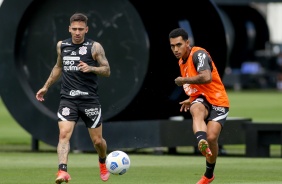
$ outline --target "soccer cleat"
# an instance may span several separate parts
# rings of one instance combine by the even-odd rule
[[[196,184],[209,184],[214,180],[215,176],[213,174],[213,177],[209,179],[207,177],[203,176],[202,177]]]
[[[212,156],[211,150],[209,148],[208,142],[206,140],[202,139],[201,139],[198,144],[198,148],[201,153],[205,156],[208,157]]]
[[[57,177],[55,181],[56,184],[62,184],[60,183],[64,182],[68,183],[71,179],[70,175],[66,172],[61,170],[60,169],[57,173]]]
[[[106,165],[105,163],[99,163],[100,171],[100,177],[102,181],[107,181],[109,178],[110,174],[111,173],[107,170]]]

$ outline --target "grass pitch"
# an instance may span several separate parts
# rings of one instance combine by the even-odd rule
[[[55,183],[55,176],[57,169],[57,155],[54,147],[45,144],[40,141],[40,150],[38,153],[30,152],[31,148],[31,135],[20,126],[11,116],[0,99],[0,184],[46,184]],[[182,154],[178,155],[154,155],[150,149],[146,154],[136,153],[128,153],[131,160],[131,166],[128,172],[121,176],[112,175],[107,183],[112,184],[194,184],[199,180],[205,169],[205,158],[202,156],[196,156],[188,153],[194,150],[190,147],[178,148]],[[282,184],[282,172],[281,145],[277,145],[271,146],[271,152],[274,157],[268,158],[247,158],[242,156],[244,153],[244,145],[224,145],[227,152],[238,154],[238,156],[219,156],[215,170],[215,177],[214,184]],[[277,91],[228,91],[231,104],[229,117],[241,117],[252,118],[254,122],[269,122],[282,123],[281,111],[282,107],[281,99],[282,93]],[[72,177],[70,184],[104,184],[99,177],[99,170],[97,160],[97,154],[93,153],[70,153],[69,158],[68,170]]]
[[[131,161],[131,165],[129,171],[125,174],[120,176],[112,175],[107,183],[110,184],[130,184],[134,183],[139,184],[194,184],[198,181],[205,169],[205,158],[202,156],[184,156],[156,155],[147,155],[129,154]],[[57,164],[57,158],[55,153],[42,153],[14,152],[10,153],[6,152],[0,152],[0,161],[1,165],[0,170],[0,184],[13,184],[17,183],[24,184],[47,184],[54,183]],[[213,183],[218,184],[282,184],[281,173],[282,158],[248,158],[226,157],[219,157],[215,171],[216,178]],[[97,154],[83,153],[71,153],[69,156],[68,170],[72,178],[70,184],[102,184],[106,183],[99,179],[99,172],[97,158]]]
[[[248,91],[227,91],[229,96],[230,102],[230,108],[229,117],[241,117],[252,118],[253,122],[265,122],[282,123],[282,116],[281,114],[282,104],[280,99],[282,98],[282,92],[275,90],[261,90],[251,91],[253,90]]]

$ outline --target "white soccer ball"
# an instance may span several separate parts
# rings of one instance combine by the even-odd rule
[[[126,173],[129,169],[130,165],[130,159],[128,155],[125,152],[117,150],[108,154],[107,158],[106,159],[106,166],[108,170],[111,174],[118,175],[122,175]]]

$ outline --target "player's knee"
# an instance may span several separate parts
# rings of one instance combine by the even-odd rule
[[[60,139],[69,139],[70,137],[70,133],[67,131],[60,131],[59,138]]]
[[[103,145],[103,138],[97,138],[99,137],[93,139],[93,143],[94,145],[99,147]]]
[[[209,144],[217,144],[218,138],[216,135],[208,135],[207,138],[207,142],[208,140]]]

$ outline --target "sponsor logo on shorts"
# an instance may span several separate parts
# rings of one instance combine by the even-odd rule
[[[216,106],[212,105],[212,109],[216,110],[214,111],[225,113],[225,108],[223,107]]]
[[[85,113],[88,117],[93,116],[99,115],[99,108],[91,108],[89,109],[85,109]]]

